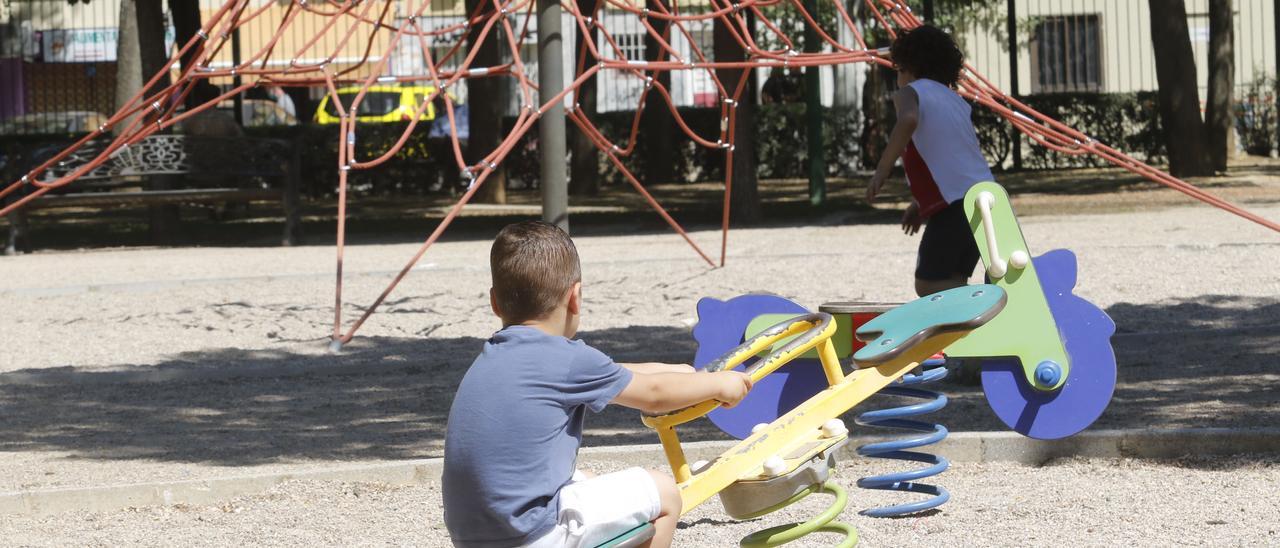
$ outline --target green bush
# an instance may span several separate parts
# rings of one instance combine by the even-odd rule
[[[1167,159],[1159,123],[1157,99],[1154,92],[1104,94],[1090,93],[1065,93],[1024,97],[1023,102],[1033,109],[1076,129],[1096,140],[1148,163],[1161,164]],[[1009,167],[1012,161],[1012,127],[1004,120],[987,109],[974,106],[974,120],[980,142],[989,161],[994,167]],[[1018,135],[1022,142],[1023,169],[1055,169],[1085,167],[1101,167],[1111,164],[1093,155],[1070,155],[1058,153],[1041,146],[1025,136]]]
[[[1152,164],[1166,160],[1154,92],[1121,94],[1058,94],[1027,97],[1026,104],[1100,141]],[[349,189],[355,194],[390,196],[461,191],[465,182],[459,174],[446,139],[427,139],[428,127],[421,125],[410,135],[400,151],[374,169],[349,171]],[[761,178],[806,177],[808,157],[803,103],[770,103],[758,106],[756,150]],[[287,139],[301,146],[303,192],[313,198],[328,198],[337,193],[337,126],[301,126],[248,129],[250,136]],[[634,153],[622,161],[642,182],[646,181],[645,150],[651,146],[671,146],[676,179],[688,182],[723,180],[725,151],[697,146],[673,123],[671,135],[657,136],[639,135]],[[865,122],[856,106],[841,106],[825,109],[823,131],[828,175],[835,177],[866,176],[858,140]],[[1252,83],[1237,105],[1237,125],[1244,148],[1252,154],[1269,154],[1276,146],[1275,81],[1267,79]],[[972,114],[982,149],[994,169],[1011,167],[1012,129],[1003,119],[976,105]],[[523,137],[504,163],[513,188],[536,188],[539,162],[535,126]],[[1029,169],[1051,169],[1106,166],[1105,161],[1090,155],[1072,156],[1052,152],[1023,137],[1023,167]],[[357,145],[358,159],[364,162],[389,149],[403,135],[403,123],[360,125]],[[720,130],[719,108],[680,108],[679,113],[690,128],[705,139],[717,140]],[[631,112],[598,113],[593,119],[602,132],[613,141],[625,146],[634,116]],[[602,185],[627,184],[622,174],[601,154]],[[25,138],[1,144],[9,151],[56,144],[54,140],[38,142]],[[16,179],[15,161],[5,170]],[[570,135],[577,130],[569,123]]]
[[[759,164],[758,176],[762,178],[803,177],[807,170],[808,155],[807,134],[804,123],[805,109],[803,103],[761,104],[757,112],[757,130],[756,151]],[[641,181],[645,181],[646,170],[642,160],[648,147],[658,145],[673,146],[673,160],[676,165],[675,171],[684,182],[718,181],[724,178],[725,151],[698,146],[673,124],[673,135],[654,139],[639,133],[635,151],[623,162]],[[852,176],[858,169],[857,162],[860,115],[855,108],[825,109],[823,133],[828,174],[832,176]],[[701,137],[710,141],[718,140],[720,133],[719,109],[703,108],[682,108],[678,110],[687,125]],[[596,122],[605,136],[623,146],[632,123],[633,112],[615,112],[601,114]],[[606,160],[604,182],[625,185],[625,178]]]
[[[1276,99],[1277,81],[1273,78],[1263,74],[1248,84],[1241,96],[1237,98],[1235,106],[1235,123],[1241,146],[1249,155],[1270,156],[1277,145],[1277,120]]]

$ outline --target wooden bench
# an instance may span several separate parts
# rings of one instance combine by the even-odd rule
[[[150,222],[153,239],[163,238],[175,228],[176,215],[175,206],[183,204],[238,203],[265,201],[281,201],[285,222],[283,245],[294,245],[299,237],[299,150],[291,143],[283,140],[241,137],[202,137],[183,135],[152,135],[133,145],[122,149],[105,162],[68,185],[37,198],[9,216],[10,232],[5,252],[13,255],[21,245],[24,251],[32,248],[27,213],[36,209],[79,207],[103,207],[128,204],[151,206]],[[41,181],[53,181],[88,163],[109,145],[109,139],[91,141],[39,176]]]

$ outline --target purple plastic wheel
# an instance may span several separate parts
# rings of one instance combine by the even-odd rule
[[[1067,250],[1053,250],[1033,260],[1043,290],[1071,362],[1067,380],[1059,390],[1049,392],[1037,390],[1028,385],[1021,365],[1013,359],[987,359],[983,361],[981,379],[986,398],[992,410],[1011,429],[1029,437],[1048,440],[1066,437],[1079,432],[1097,420],[1107,407],[1113,394],[1116,380],[1116,362],[1110,340],[1116,325],[1101,309],[1072,293],[1076,282],[1077,264],[1074,254]]]

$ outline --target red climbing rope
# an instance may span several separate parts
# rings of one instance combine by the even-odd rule
[[[829,0],[837,12],[836,24],[851,33],[853,44],[842,43],[820,25],[801,0],[714,0],[691,9],[672,1],[597,0],[588,12],[580,11],[578,1],[563,1],[562,10],[572,16],[584,39],[578,46],[576,79],[555,97],[540,97],[520,54],[530,34],[534,0],[488,0],[477,5],[461,22],[425,28],[432,3],[428,0],[401,0],[399,13],[392,13],[392,0],[344,0],[313,4],[305,0],[292,0],[267,42],[233,67],[214,69],[210,66],[236,29],[264,17],[275,3],[229,0],[207,18],[199,33],[175,52],[166,65],[105,124],[0,191],[0,199],[26,188],[33,190],[0,209],[1,217],[54,189],[66,186],[141,140],[215,106],[221,101],[260,85],[323,86],[338,115],[338,205],[333,339],[337,345],[348,341],[432,246],[494,171],[553,104],[571,95],[567,116],[651,206],[711,266],[717,265],[636,178],[625,161],[635,152],[644,108],[667,108],[679,130],[697,146],[726,152],[719,266],[726,264],[738,107],[747,84],[747,70],[869,63],[890,66],[885,51],[871,48],[842,1]],[[413,133],[420,117],[414,116],[397,140],[381,152],[359,149],[357,112],[373,84],[426,82],[436,90],[416,107],[419,116],[438,99],[452,128],[456,128],[455,97],[447,90],[474,78],[506,78],[514,82],[521,107],[513,129],[477,163],[467,165],[457,131],[450,133],[452,160],[469,179],[468,188],[397,275],[349,328],[343,331],[343,265],[349,172],[377,167],[395,156]],[[1279,232],[1279,225],[1143,163],[1034,110],[1002,92],[969,66],[958,87],[961,95],[999,114],[1035,143],[1068,155],[1092,154],[1122,168]],[[607,70],[641,80],[644,85],[626,135],[615,142],[579,108],[583,82]],[[719,97],[721,123],[715,135],[699,135],[676,107],[671,92],[657,75],[675,70],[705,75]],[[651,61],[630,60],[600,16],[606,11],[633,16],[658,46],[659,56]],[[763,8],[795,9],[829,52],[796,52],[794,39],[769,18]],[[870,18],[890,34],[922,24],[904,3],[890,0],[864,0]],[[718,62],[698,45],[690,26],[720,25],[742,51],[743,60]],[[179,113],[177,108],[200,80],[239,76],[245,83],[196,108]],[[383,77],[400,42],[415,43],[426,65],[426,75]],[[50,172],[89,141],[109,136],[111,141],[95,158],[59,177]],[[466,46],[469,33],[481,44],[499,40],[511,61],[488,67],[474,64],[479,48]],[[289,31],[303,18],[320,19],[324,24],[303,44],[283,52]],[[360,59],[336,69],[338,53],[365,39]],[[748,28],[753,19],[758,31],[783,47],[769,51]],[[339,99],[338,88],[359,85],[360,91],[349,104]],[[156,87],[176,66],[181,68],[172,84]],[[338,38],[328,51],[318,51],[323,37]],[[452,44],[442,56],[433,54],[439,43]],[[195,62],[183,67],[178,60],[189,55]],[[687,45],[687,54],[674,44],[677,39]],[[285,67],[271,62],[287,58]],[[374,48],[384,38],[381,52]]]

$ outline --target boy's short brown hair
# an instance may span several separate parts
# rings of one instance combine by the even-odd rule
[[[554,225],[540,221],[526,221],[505,226],[499,233],[492,246],[490,258],[494,299],[505,326],[542,318],[554,310],[574,284],[581,281],[580,263],[574,244],[566,233]]]

